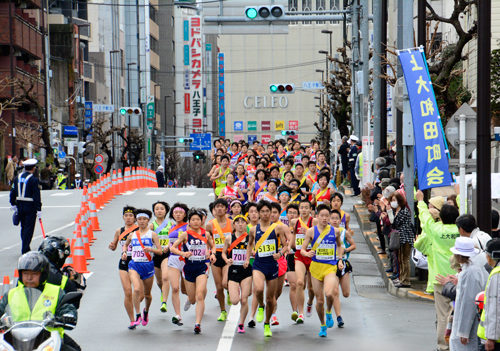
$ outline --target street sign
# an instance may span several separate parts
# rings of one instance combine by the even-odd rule
[[[78,142],[78,138],[64,138],[64,143],[67,147],[68,145],[68,143],[73,142]]]
[[[60,151],[58,154],[58,158],[60,159],[64,159],[66,157],[66,153],[64,151]]]
[[[148,95],[147,112],[147,119],[154,119],[155,106],[154,105],[154,96],[150,95],[149,97]]]
[[[114,112],[114,105],[106,104],[94,104],[93,107],[93,111],[96,112],[106,112],[110,113]]]
[[[459,140],[459,119],[460,115],[465,115],[467,119],[466,120],[466,159],[477,147],[477,142],[476,144],[477,136],[476,131],[477,127],[476,116],[476,112],[465,102],[453,115],[449,120],[446,126],[445,131],[446,136],[448,140],[448,144],[458,151],[460,147]]]
[[[78,130],[76,126],[63,126],[63,136],[78,136]]]
[[[95,161],[97,164],[101,164],[104,160],[103,156],[100,154],[96,154],[95,157]]]
[[[100,165],[96,165],[94,168],[95,173],[98,174],[102,174],[104,170],[102,165],[98,164]]]
[[[309,81],[307,82],[302,82],[302,89],[305,90],[319,90],[324,89],[324,87],[321,82],[317,81]]]
[[[190,137],[194,139],[192,143],[190,143],[190,149],[193,150],[210,150],[211,148],[212,142],[211,133],[203,133],[201,134],[190,134]]]
[[[68,151],[68,155],[74,155],[74,144],[73,142],[69,142],[68,144],[67,142]]]
[[[193,155],[193,153],[191,152],[179,152],[180,157],[192,157]]]
[[[168,186],[171,187],[173,187],[174,183],[172,180],[169,180],[168,182]]]
[[[153,126],[154,122],[152,121],[147,121],[147,125],[149,130],[152,130],[153,128]]]
[[[57,156],[59,152],[58,148],[53,148],[53,152],[55,156]]]

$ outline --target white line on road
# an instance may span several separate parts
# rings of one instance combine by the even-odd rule
[[[0,197],[4,197],[10,195],[8,194],[4,194],[0,195]]]
[[[146,195],[162,195],[166,193],[164,192],[150,192],[146,193]]]
[[[132,195],[136,192],[134,191],[128,191],[125,193],[121,195]]]
[[[73,222],[59,228],[53,230],[45,234],[48,235],[49,235],[61,230],[62,230],[74,225],[75,224],[74,220]],[[0,249],[0,252],[13,248],[19,245],[21,245],[21,242],[11,246]],[[38,235],[40,236],[33,237],[32,241],[34,240],[42,237],[42,235]]]
[[[235,306],[234,305],[230,307],[230,309],[225,326],[224,327],[217,349],[217,351],[230,351],[234,337],[237,325],[239,321],[240,312],[241,304]]]
[[[67,196],[72,194],[71,192],[67,192],[65,193],[57,193],[49,195],[52,197],[53,196]]]
[[[178,196],[193,196],[197,193],[195,192],[181,192],[176,195]]]

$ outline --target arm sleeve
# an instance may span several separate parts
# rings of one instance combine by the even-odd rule
[[[485,335],[487,339],[496,340],[500,339],[500,324],[499,322],[500,302],[498,298],[499,294],[500,286],[500,274],[494,274],[490,279],[486,292],[485,317],[484,325],[485,329]]]
[[[38,211],[41,211],[42,207],[41,198],[40,192],[39,183],[38,179],[33,177],[34,178],[34,182],[32,184],[33,188],[34,186],[33,200],[36,206]]]
[[[454,321],[457,317],[457,330],[456,332],[458,337],[469,338],[477,313],[477,307],[475,303],[475,297],[482,289],[480,280],[483,275],[470,271],[464,274],[459,280],[460,287],[460,292],[456,299]]]
[[[430,244],[429,239],[426,233],[422,233],[417,239],[414,243],[414,247],[423,254],[425,255],[428,253],[429,245]]]
[[[451,282],[447,282],[443,287],[442,291],[442,295],[448,298],[453,301],[457,300],[456,299],[456,286]]]
[[[17,176],[16,179],[14,179],[13,185],[12,185],[10,193],[10,202],[12,206],[14,206],[16,205],[17,193]]]
[[[66,314],[70,314],[74,316],[77,320],[78,315],[76,307],[74,305],[66,303],[61,305],[61,301],[65,295],[65,291],[61,290],[60,291],[58,302],[58,305],[55,313],[55,317],[61,317]]]
[[[0,301],[0,318],[4,314],[8,304],[8,293],[6,293]]]
[[[419,217],[421,224],[422,230],[429,234],[427,235],[432,235],[436,233],[440,233],[442,232],[441,228],[436,228],[436,226],[441,226],[440,223],[436,224],[429,211],[427,205],[424,201],[419,201],[417,206],[419,213]]]

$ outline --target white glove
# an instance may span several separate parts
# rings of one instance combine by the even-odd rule
[[[15,205],[13,207],[12,205],[10,209],[12,210],[10,211],[17,212],[17,206]]]
[[[41,219],[42,213],[42,211],[37,211],[37,215],[38,219]]]

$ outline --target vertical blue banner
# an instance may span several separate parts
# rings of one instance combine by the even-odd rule
[[[218,53],[218,69],[219,95],[219,134],[221,137],[225,137],[225,98],[224,75],[224,53]]]
[[[184,64],[185,66],[189,66],[189,57],[190,59],[189,50],[189,45],[185,44],[187,45],[184,45],[184,52],[183,50],[184,58]]]
[[[449,186],[452,182],[452,178],[448,168],[447,150],[444,141],[438,107],[435,97],[431,80],[427,68],[424,50],[414,49],[416,50],[407,50],[398,52],[399,57],[403,70],[410,101],[413,124],[414,134],[416,168],[418,172],[418,188],[421,190],[437,187]]]
[[[189,22],[186,18],[184,21],[183,19],[183,37],[184,41],[189,41]]]

